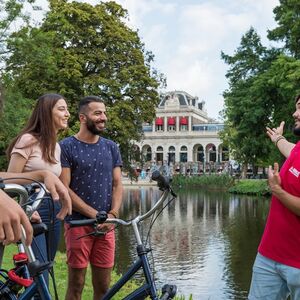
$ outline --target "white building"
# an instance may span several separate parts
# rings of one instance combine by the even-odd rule
[[[223,124],[219,123],[208,117],[204,107],[204,101],[200,102],[197,97],[193,97],[184,91],[174,91],[161,95],[161,101],[156,111],[156,117],[151,124],[144,125],[144,138],[141,142],[136,144],[145,162],[155,161],[157,164],[170,163],[177,168],[181,165],[197,165],[197,170],[210,170],[212,165],[222,168],[222,163],[228,160],[228,149],[222,146],[222,143],[219,137],[219,131],[223,129]]]

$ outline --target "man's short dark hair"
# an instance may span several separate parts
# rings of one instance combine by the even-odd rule
[[[87,96],[80,100],[78,110],[79,114],[82,113],[86,112],[86,109],[89,104],[93,102],[104,103],[104,100],[97,96]]]
[[[300,94],[298,94],[295,98],[295,103],[297,103],[300,98]]]

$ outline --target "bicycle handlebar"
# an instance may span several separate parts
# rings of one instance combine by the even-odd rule
[[[71,227],[87,226],[87,225],[91,226],[95,226],[99,224],[106,223],[119,224],[123,225],[128,226],[134,223],[138,223],[152,215],[162,204],[170,193],[176,198],[176,194],[172,190],[169,184],[169,180],[165,177],[161,175],[159,171],[154,171],[152,175],[152,180],[157,181],[157,184],[160,189],[163,190],[163,193],[159,199],[153,207],[148,211],[145,214],[136,216],[133,220],[127,221],[121,219],[115,218],[107,218],[107,212],[99,212],[96,217],[97,218],[92,219],[78,220],[73,220],[69,222]],[[106,216],[101,216],[102,214],[106,214]]]
[[[27,203],[29,196],[27,189],[23,186],[18,184],[13,184],[9,183],[11,184],[4,184],[3,190],[9,195],[10,194],[18,195],[20,197],[19,202],[20,206],[21,206]],[[37,210],[43,199],[46,193],[46,189],[44,185],[40,183],[39,187],[41,188],[36,197],[36,201],[31,205],[26,206],[26,213],[29,218],[30,218],[34,211]],[[30,246],[26,246],[26,234],[24,229],[22,225],[21,232],[21,241],[23,245],[25,251],[28,256],[29,262],[31,262],[35,261],[35,256]]]
[[[162,176],[164,175],[159,174],[161,173],[157,170],[152,173],[151,179],[157,182],[157,185],[161,188],[166,189],[170,188],[169,182],[169,178]]]

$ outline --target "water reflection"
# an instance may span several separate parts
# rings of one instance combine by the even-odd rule
[[[258,245],[264,226],[269,204],[269,199],[234,195],[223,193],[185,190],[179,192],[178,198],[167,207],[158,218],[151,231],[151,244],[155,261],[156,276],[159,284],[169,282],[177,284],[180,293],[187,296],[193,293],[193,299],[246,299],[251,277],[251,269]],[[159,197],[160,193],[157,188],[143,188],[137,189],[129,188],[124,190],[124,201],[120,216],[129,219],[148,210]],[[117,270],[122,274],[135,258],[135,242],[130,228],[119,227],[117,231]],[[142,231],[146,238],[148,226],[143,226]]]

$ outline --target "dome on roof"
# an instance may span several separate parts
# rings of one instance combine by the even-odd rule
[[[159,105],[160,109],[166,106],[180,105],[178,106],[192,106],[196,108],[201,109],[204,105],[198,106],[198,97],[194,97],[187,93],[183,91],[171,91],[173,92],[169,92],[162,94],[161,95],[161,101]]]

